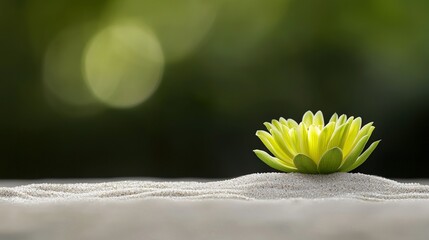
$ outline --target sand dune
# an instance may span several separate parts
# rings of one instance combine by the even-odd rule
[[[157,198],[190,200],[207,199],[231,199],[256,200],[307,199],[354,199],[374,201],[383,201],[403,199],[429,199],[429,186],[409,183],[405,184],[379,177],[356,173],[338,173],[327,175],[309,175],[294,173],[287,174],[281,173],[263,173],[261,174],[252,174],[228,180],[209,182],[124,181],[97,183],[53,184],[35,184],[6,188],[0,188],[0,201],[4,202],[25,203],[35,203],[55,201],[104,200],[147,199]]]
[[[166,239],[184,239],[188,240],[213,239],[244,239],[248,240],[267,239],[273,240],[296,239],[340,240],[345,239],[375,239],[379,240],[414,239],[426,240],[429,235],[429,186],[425,185],[400,183],[379,177],[361,174],[339,173],[326,176],[274,173],[248,175],[224,181],[201,182],[189,181],[185,182],[147,181],[116,181],[99,183],[51,184],[35,184],[0,188],[0,239],[69,240]]]

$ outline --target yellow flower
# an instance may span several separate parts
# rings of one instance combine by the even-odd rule
[[[308,110],[304,115],[301,123],[298,124],[295,120],[281,118],[270,123],[266,122],[264,124],[269,132],[260,130],[255,133],[274,156],[274,157],[263,151],[259,150],[254,150],[255,154],[264,162],[271,167],[278,170],[286,172],[296,172],[316,174],[326,174],[336,172],[349,172],[360,166],[369,156],[377,146],[380,140],[374,142],[363,152],[365,146],[375,128],[371,122],[361,127],[362,121],[360,117],[356,118],[352,117],[347,118],[344,114],[339,117],[336,113],[330,118],[329,122],[325,126],[322,111],[319,111],[315,114]]]

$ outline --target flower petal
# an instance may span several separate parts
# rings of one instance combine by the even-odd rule
[[[336,113],[334,113],[330,119],[329,122],[331,123],[332,122],[336,122],[338,119],[338,114]]]
[[[297,133],[298,143],[300,146],[301,153],[308,154],[309,151],[308,146],[308,135],[307,128],[304,123],[300,123],[298,129],[297,128]]]
[[[318,172],[316,163],[309,157],[304,154],[298,154],[294,157],[293,161],[295,165],[299,172],[304,173],[310,173],[314,174]]]
[[[254,152],[257,156],[260,159],[269,166],[277,170],[285,172],[295,172],[298,170],[292,166],[287,165],[278,159],[271,156],[267,153],[263,151],[259,150],[253,150]]]
[[[312,112],[310,111],[308,111],[303,115],[302,122],[303,123],[307,126],[306,127],[310,126],[313,122],[313,118],[314,116]]]
[[[343,124],[341,125],[335,129],[334,133],[333,133],[331,138],[328,144],[328,149],[339,146],[341,142],[341,139],[343,135],[346,125],[347,124]]]
[[[298,127],[298,123],[294,120],[293,119],[289,119],[287,120],[289,128],[297,128]]]
[[[319,163],[318,168],[319,173],[325,174],[332,173],[337,171],[341,164],[343,155],[341,149],[336,147],[331,149],[324,153]]]
[[[297,154],[297,150],[295,146],[296,146],[295,142],[293,140],[291,135],[290,134],[291,130],[293,131],[292,129],[288,129],[288,130],[283,132],[282,134],[285,145],[288,150],[293,156]]]
[[[368,134],[361,139],[359,141],[353,149],[346,158],[345,158],[343,163],[339,170],[343,172],[355,163],[357,159],[362,152],[370,136]]]
[[[350,126],[345,142],[343,148],[342,148],[345,154],[346,156],[352,148],[353,144],[354,143],[359,131],[360,130],[362,121],[360,117],[354,119]]]
[[[289,130],[289,136],[291,141],[291,145],[290,146],[297,152],[302,152],[301,147],[299,142],[297,128],[293,128]]]
[[[275,140],[273,136],[271,136],[268,132],[260,130],[259,129],[256,133],[256,136],[260,137],[259,138],[267,148],[275,157],[284,161],[284,162],[288,162],[292,163],[292,159],[287,156],[278,145]]]
[[[354,144],[353,142],[353,146],[355,144],[364,136],[372,133],[372,131],[376,128],[372,126],[373,122],[371,122],[367,124],[361,128],[356,138]]]
[[[350,167],[344,170],[344,171],[348,172],[353,170],[355,169],[365,162],[367,159],[378,145],[381,140],[380,140],[373,142],[364,153],[363,153],[359,156],[354,164]]]
[[[351,149],[347,152],[343,151],[344,156],[347,157],[350,153],[350,152],[357,144],[361,139],[367,135],[370,137],[375,129],[376,128],[368,124],[366,125],[365,125],[359,133],[351,147]],[[363,135],[361,134],[366,133]],[[364,129],[365,128],[367,129]]]
[[[285,140],[283,138],[283,134],[279,131],[276,129],[274,128],[270,130],[271,134],[274,138],[274,139],[284,153],[291,159],[294,157],[294,154],[291,153],[285,143]]]
[[[280,122],[274,119],[272,120],[272,124],[277,130],[282,131],[283,130],[282,125]]]
[[[335,128],[335,122],[330,122],[323,128],[319,135],[319,141],[318,146],[320,154],[321,153],[325,152],[327,150],[327,146],[331,138]]]
[[[348,117],[344,114],[342,114],[338,119],[336,122],[336,127],[338,127],[342,125],[346,122],[347,118]]]
[[[339,145],[340,148],[343,149],[349,132],[351,125],[354,119],[354,117],[349,117],[345,124],[346,125],[343,133],[341,137],[341,141]]]
[[[267,129],[269,132],[272,128],[272,127],[271,123],[267,122],[262,123],[264,124],[264,125]]]
[[[321,111],[319,111],[314,115],[313,120],[313,125],[319,126],[323,127],[324,125],[324,120],[323,115]]]
[[[308,133],[308,142],[309,156],[317,163],[320,159],[319,147],[318,143],[319,138],[318,131],[317,127],[313,125],[312,124],[309,128]]]
[[[286,119],[282,117],[280,117],[279,121],[281,124],[286,126],[289,127]]]

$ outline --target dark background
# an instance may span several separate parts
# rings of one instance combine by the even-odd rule
[[[151,176],[156,177],[202,177],[209,178],[232,177],[257,172],[273,171],[253,155],[252,149],[265,147],[254,134],[256,130],[264,128],[262,123],[281,116],[298,120],[306,110],[323,110],[326,119],[335,112],[362,117],[364,124],[373,120],[376,127],[371,140],[383,139],[381,143],[366,163],[356,171],[394,178],[429,178],[429,0],[361,0],[357,1],[329,0],[245,0],[223,1],[219,0],[87,1],[82,0],[28,1],[0,0],[0,178],[54,178]],[[84,83],[84,74],[79,66],[89,42],[100,31],[121,18],[144,24],[153,30],[163,50],[165,62],[158,87],[149,98],[135,106],[115,107],[94,99]],[[47,72],[54,72],[57,89],[49,88]],[[64,53],[58,58],[49,59],[48,51]],[[80,46],[71,51],[62,51],[70,44]]]

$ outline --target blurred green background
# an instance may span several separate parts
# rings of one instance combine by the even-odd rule
[[[381,0],[342,1],[288,0],[116,0],[107,1],[59,0],[52,1],[28,0],[24,1],[2,0],[0,6],[0,103],[1,114],[0,178],[55,178],[148,176],[161,177],[201,177],[210,178],[231,177],[257,172],[273,171],[254,156],[252,149],[264,147],[254,133],[264,127],[262,123],[281,116],[298,120],[306,110],[323,110],[326,118],[335,112],[362,117],[365,124],[373,120],[376,127],[372,140],[383,140],[371,157],[358,171],[388,177],[429,177],[428,145],[429,141],[429,1]]]

